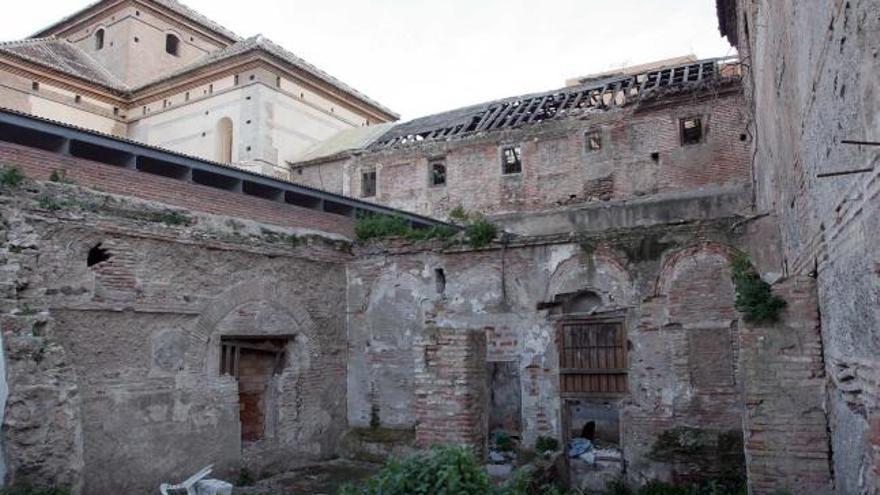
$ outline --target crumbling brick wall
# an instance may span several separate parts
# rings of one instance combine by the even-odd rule
[[[27,181],[17,189],[5,187],[0,208],[3,224],[0,245],[2,299],[0,305],[9,399],[3,423],[3,442],[9,481],[67,486],[75,493],[114,494],[126,489],[149,494],[162,482],[177,481],[212,463],[218,476],[234,480],[243,463],[255,470],[282,468],[293,461],[331,456],[345,427],[344,298],[344,255],[336,241],[298,235],[289,229],[191,212],[175,223],[156,213],[167,211],[168,205],[109,195],[73,185]],[[238,387],[234,378],[220,374],[220,341],[225,335],[268,336],[287,340],[283,370],[271,379],[278,392],[262,441],[244,445],[240,436]]]
[[[659,97],[649,105],[633,105],[615,110],[592,112],[582,117],[549,121],[501,132],[480,133],[462,138],[399,145],[389,149],[369,150],[354,156],[344,164],[344,190],[356,197],[360,197],[362,171],[377,170],[377,195],[366,199],[410,211],[442,218],[453,208],[460,205],[467,209],[491,214],[534,211],[566,205],[608,202],[713,187],[741,187],[749,184],[749,145],[746,133],[745,105],[738,83],[726,87],[667,98]],[[696,144],[682,145],[679,120],[699,115],[703,128],[703,142]],[[514,145],[521,145],[523,173],[502,175],[501,148]],[[429,165],[439,160],[446,164],[446,186],[430,185]],[[601,150],[588,150],[585,133],[596,130],[601,136]],[[315,186],[307,174],[300,179]]]
[[[740,334],[742,352],[740,360],[745,378],[745,447],[750,493],[757,495],[784,492],[795,493],[830,493],[832,486],[829,455],[829,439],[823,401],[826,378],[823,360],[815,280],[808,277],[797,277],[775,285],[774,290],[789,303],[783,314],[781,323],[762,325],[743,323]]]
[[[53,172],[63,173],[67,180],[110,193],[156,201],[177,207],[214,214],[238,217],[275,225],[339,234],[349,237],[353,236],[354,219],[341,216],[221,190],[203,185],[166,178],[158,175],[131,170],[17,145],[0,141],[0,166],[16,166],[33,179],[48,180]]]
[[[880,359],[878,297],[877,288],[880,283],[880,231],[878,203],[880,180],[877,110],[880,99],[880,87],[876,75],[880,70],[876,47],[880,31],[876,0],[847,0],[806,3],[794,0],[765,1],[721,1],[724,23],[746,64],[745,83],[755,148],[754,169],[758,212],[776,216],[782,241],[782,266],[773,271],[792,277],[816,275],[825,363],[830,385],[826,406],[832,438],[831,452],[836,494],[877,493],[880,486],[880,463],[874,426],[880,413]]]
[[[629,362],[626,394],[619,399],[620,440],[629,478],[638,482],[653,478],[688,481],[714,476],[745,474],[742,456],[742,382],[737,363],[738,328],[728,257],[734,237],[730,235],[731,219],[671,226],[663,225],[593,233],[574,244],[567,235],[554,238],[518,238],[515,245],[473,251],[468,249],[425,249],[402,241],[358,247],[356,260],[348,265],[349,345],[348,376],[348,414],[351,427],[412,428],[426,441],[454,438],[472,444],[476,411],[449,423],[443,414],[463,414],[463,404],[476,399],[468,379],[444,393],[462,389],[456,399],[436,400],[437,372],[423,373],[426,361],[449,359],[451,371],[472,356],[464,347],[466,333],[481,328],[485,334],[486,375],[492,366],[503,363],[513,369],[519,389],[520,408],[501,407],[521,414],[509,423],[520,426],[521,446],[532,449],[540,435],[562,439],[564,407],[561,398],[555,303],[558,295],[592,291],[600,301],[597,312],[621,314],[626,326]],[[437,327],[446,329],[461,340],[447,340],[446,355],[433,346],[425,357],[423,338],[432,345],[446,334],[433,332]],[[702,442],[696,450],[675,446],[675,457],[662,455],[669,439],[680,440],[686,443],[694,436]],[[408,358],[416,379],[408,381],[399,371]],[[401,406],[415,407],[416,415],[410,418],[397,412]],[[437,283],[438,270],[443,270],[445,283]],[[485,435],[489,419],[480,427]]]
[[[480,452],[484,450],[487,438],[486,422],[488,396],[486,369],[486,338],[482,329],[475,330],[447,328],[433,328],[419,336],[413,348],[415,363],[414,391],[415,395],[416,443],[423,447],[446,443],[472,446]]]

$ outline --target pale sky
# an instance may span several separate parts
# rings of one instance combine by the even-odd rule
[[[703,58],[731,55],[735,53],[718,33],[714,0],[235,0],[182,0],[186,4],[245,38],[260,33],[402,115],[403,120],[503,97],[561,88],[567,78],[691,53]],[[90,0],[40,0],[32,2],[6,2],[0,24],[0,40],[21,39],[90,3]]]

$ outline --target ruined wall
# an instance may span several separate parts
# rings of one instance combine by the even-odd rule
[[[9,481],[70,486],[79,494],[152,493],[160,482],[177,482],[210,463],[218,476],[234,480],[242,464],[255,471],[282,469],[294,461],[331,456],[345,427],[344,256],[337,241],[299,235],[297,231],[191,212],[169,220],[167,206],[90,191],[75,185],[27,182],[15,190],[5,187],[0,198],[0,244],[3,330],[10,396],[1,431]],[[267,383],[264,426],[261,439],[247,443],[241,439],[239,390],[235,378],[221,371],[220,346],[225,336],[239,339],[257,336],[285,341],[283,360]]]
[[[728,263],[729,247],[739,242],[728,220],[583,235],[578,243],[563,240],[536,245],[524,240],[502,249],[439,251],[398,244],[365,247],[348,267],[349,343],[348,378],[348,422],[353,428],[426,428],[424,421],[436,421],[436,417],[419,415],[419,391],[425,384],[412,378],[421,360],[412,350],[436,327],[463,331],[481,329],[485,333],[487,382],[492,369],[509,363],[521,400],[518,408],[503,403],[495,415],[502,423],[521,426],[511,432],[522,437],[522,445],[532,449],[539,436],[563,437],[563,403],[560,393],[555,301],[561,296],[589,291],[596,295],[596,312],[623,315],[628,341],[628,392],[613,399],[612,410],[621,428],[618,434],[630,478],[637,481],[655,478],[686,480],[721,474],[725,465],[742,475],[741,422],[741,375],[737,365],[738,316],[733,309],[733,291]],[[680,431],[697,432],[701,450],[727,442],[734,457],[712,458],[691,452],[674,458],[663,455],[670,442],[678,442]],[[461,406],[474,398],[469,394],[449,396]],[[477,403],[494,405],[489,396]]]
[[[17,166],[28,176],[41,180],[48,180],[53,172],[65,174],[68,179],[82,185],[99,189],[111,193],[157,201],[178,207],[215,214],[232,216],[316,233],[321,232],[339,236],[353,237],[354,222],[351,218],[308,209],[218,189],[203,185],[171,179],[161,176],[52,153],[0,141],[0,166]]]
[[[880,360],[880,310],[880,269],[878,195],[880,191],[880,170],[876,166],[880,153],[876,145],[880,132],[877,42],[880,32],[877,0],[844,0],[803,2],[791,0],[764,2],[741,0],[732,19],[740,51],[750,70],[745,73],[755,137],[754,167],[759,211],[777,216],[782,239],[784,272],[790,276],[816,275],[825,363],[830,384],[826,408],[832,439],[833,468],[836,494],[877,493],[880,485]],[[847,144],[845,140],[873,142],[867,145]],[[851,172],[841,175],[819,176],[836,172]]]
[[[441,218],[458,204],[470,210],[493,214],[539,210],[557,206],[603,202],[713,187],[735,187],[749,184],[749,144],[746,136],[744,103],[738,84],[678,97],[659,98],[654,102],[617,110],[592,112],[582,117],[549,121],[512,130],[491,132],[453,140],[400,145],[391,149],[366,152],[351,159],[346,166],[344,190],[357,197],[362,195],[362,171],[375,169],[377,173],[377,196],[366,199],[410,211]],[[700,116],[704,133],[703,142],[683,146],[680,131],[680,119]],[[502,175],[501,148],[515,145],[522,146],[522,174]],[[430,182],[430,164],[441,159],[446,163],[446,186],[433,186]],[[601,149],[589,150],[585,134],[589,131],[599,132]],[[315,180],[311,177],[300,177],[299,181]]]

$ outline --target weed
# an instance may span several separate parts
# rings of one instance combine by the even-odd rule
[[[493,241],[498,234],[498,230],[497,226],[481,216],[467,224],[465,228],[465,240],[471,247],[476,248],[484,247]]]
[[[784,299],[772,293],[771,286],[761,278],[745,254],[741,252],[736,252],[731,259],[732,278],[735,285],[736,295],[735,308],[744,315],[744,321],[758,323],[778,321],[780,311],[788,305]]]
[[[503,431],[497,431],[494,435],[494,442],[499,451],[508,452],[515,450],[515,443],[508,433]]]
[[[559,443],[557,439],[552,437],[543,436],[539,436],[536,441],[535,447],[535,451],[540,454],[547,452],[555,452],[559,447]]]
[[[17,188],[23,181],[26,178],[19,168],[15,167],[10,167],[8,168],[0,168],[0,185],[12,189]]]
[[[246,467],[242,467],[240,470],[238,480],[236,485],[244,487],[253,485],[256,481],[252,472]]]
[[[74,184],[75,182],[67,176],[67,171],[64,169],[54,169],[50,175],[49,180],[52,182],[64,184]]]
[[[38,199],[38,204],[41,209],[52,211],[57,211],[63,209],[68,206],[68,202],[58,199],[57,197],[46,194],[42,194]]]
[[[70,490],[66,488],[54,487],[35,487],[27,483],[19,483],[12,487],[6,488],[0,488],[0,495],[70,495]]]

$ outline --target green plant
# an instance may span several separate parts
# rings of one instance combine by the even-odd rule
[[[49,180],[53,182],[64,184],[74,184],[74,181],[67,176],[67,171],[64,169],[54,169],[50,175]]]
[[[32,316],[37,314],[37,310],[33,308],[28,304],[24,304],[20,310],[19,313],[23,316]]]
[[[391,459],[380,472],[359,486],[349,484],[340,488],[339,495],[487,495],[493,492],[492,483],[472,451],[464,447],[454,446],[433,447],[430,452],[403,459]]]
[[[358,217],[355,227],[355,233],[359,241],[392,237],[399,237],[411,240],[448,239],[458,233],[456,228],[445,225],[437,225],[427,228],[413,228],[406,219],[399,216],[372,214]]]
[[[58,199],[57,197],[48,195],[49,194],[42,194],[38,199],[38,203],[39,207],[46,210],[55,211],[60,210],[68,206],[67,202]]]
[[[0,168],[0,185],[10,188],[17,188],[25,178],[24,175],[18,167],[10,167],[8,168]]]
[[[185,214],[175,211],[165,211],[157,214],[156,218],[158,222],[168,225],[180,225],[187,226],[192,224],[192,218]]]
[[[543,436],[539,436],[536,441],[535,447],[535,451],[540,454],[547,452],[555,452],[559,447],[559,443],[557,439],[552,437]]]
[[[515,443],[513,439],[507,432],[501,431],[497,431],[494,435],[494,443],[498,450],[505,452],[509,452],[515,450]]]
[[[246,467],[242,467],[239,472],[239,476],[236,485],[244,487],[253,485],[256,481],[252,472]]]
[[[498,231],[497,226],[483,217],[480,216],[468,224],[465,228],[465,240],[472,248],[479,248],[487,245],[493,241],[497,235]]]
[[[28,483],[19,483],[12,487],[4,488],[0,488],[0,495],[70,495],[70,490],[66,488],[56,487],[36,487]]]
[[[456,206],[456,207],[449,211],[448,216],[449,221],[462,224],[467,223],[470,219],[470,214],[460,205]]]
[[[785,300],[773,293],[770,285],[761,278],[745,254],[737,251],[731,258],[732,278],[735,285],[736,295],[735,308],[742,313],[745,321],[757,323],[778,321],[780,311],[788,304]]]

